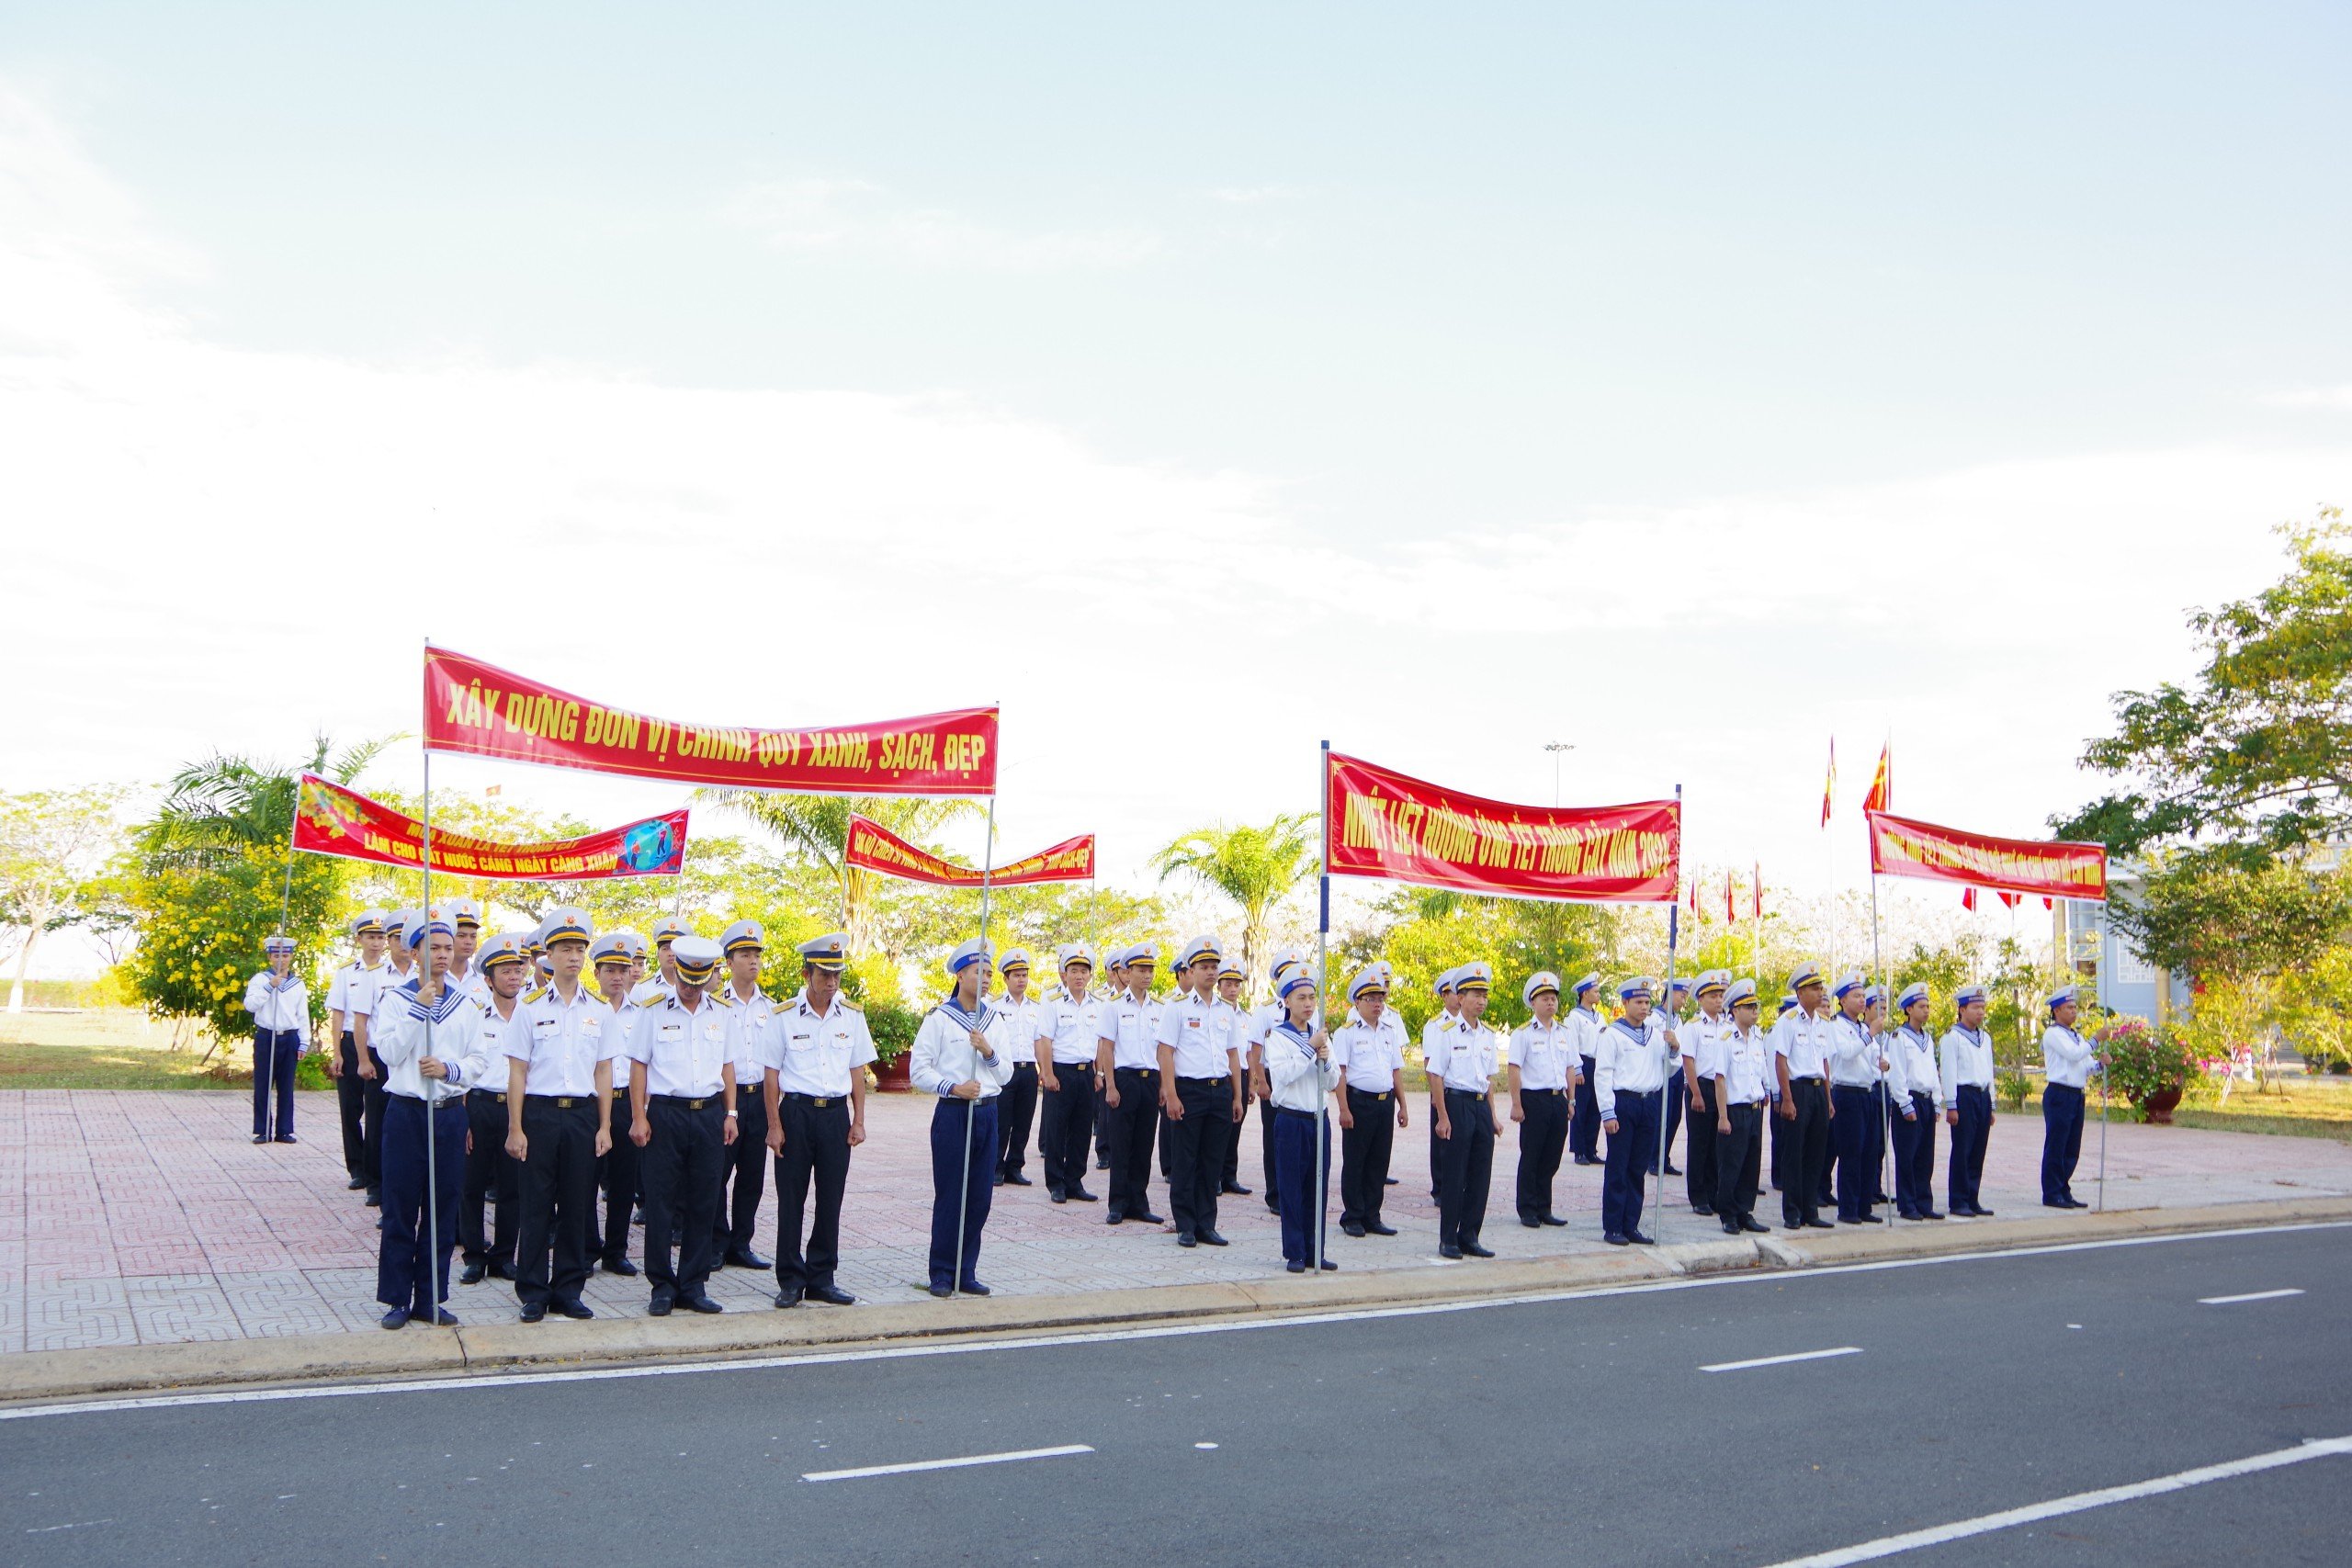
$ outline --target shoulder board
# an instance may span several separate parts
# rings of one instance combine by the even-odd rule
[[[863,1013],[862,1007],[837,994],[833,1004],[842,1007],[853,1012]]]
[[[549,988],[546,987],[539,987],[533,989],[524,995],[521,999],[526,1003],[534,1003],[547,996]]]

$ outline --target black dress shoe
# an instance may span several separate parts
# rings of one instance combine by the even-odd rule
[[[1007,1179],[1002,1173],[999,1172],[992,1177],[991,1185],[995,1187],[1001,1187],[1007,1184]]]
[[[625,1255],[611,1255],[603,1258],[602,1267],[606,1272],[624,1277],[636,1277],[641,1270]]]
[[[723,1312],[723,1307],[704,1292],[698,1292],[694,1294],[681,1298],[680,1303],[691,1311],[705,1314],[715,1314]]]
[[[1493,1250],[1484,1247],[1481,1244],[1465,1242],[1462,1244],[1461,1249],[1464,1254],[1469,1257],[1482,1258],[1491,1258],[1497,1255]]]
[[[1520,1222],[1524,1227],[1532,1229],[1541,1228],[1543,1222],[1541,1217],[1523,1214],[1520,1216]]]
[[[1554,1227],[1566,1227],[1568,1223],[1565,1219],[1550,1214],[1540,1215],[1540,1221],[1543,1225]]]
[[[1769,1234],[1771,1227],[1749,1216],[1741,1216],[1738,1222],[1738,1228],[1744,1232],[1753,1234]]]
[[[364,1190],[367,1186],[365,1177],[355,1177],[346,1182],[346,1190]]]
[[[958,1287],[963,1293],[984,1297],[991,1294],[990,1288],[974,1279]]]
[[[438,1326],[454,1328],[459,1325],[459,1320],[451,1313],[444,1309],[437,1312],[435,1322]]]
[[[370,1190],[365,1201],[364,1206],[373,1208],[380,1208],[381,1204],[380,1191],[377,1190]]]
[[[1634,1245],[1650,1246],[1657,1245],[1655,1237],[1634,1230],[1628,1233],[1628,1240]]]
[[[790,1308],[797,1306],[803,1299],[804,1292],[798,1288],[788,1287],[778,1290],[774,1298],[774,1305],[778,1308]]]
[[[1280,1206],[1277,1196],[1273,1192],[1270,1191],[1265,1195],[1264,1203],[1268,1212],[1279,1215]]]
[[[1370,1222],[1364,1226],[1368,1233],[1374,1235],[1388,1236],[1398,1235],[1396,1228],[1379,1222]]]
[[[668,1316],[673,1311],[674,1300],[673,1293],[667,1291],[656,1291],[651,1295],[648,1309],[650,1316]]]
[[[1722,1228],[1725,1234],[1735,1236],[1742,1234],[1742,1227],[1736,1219],[1726,1218],[1721,1222]]]
[[[585,1303],[576,1298],[557,1301],[554,1304],[555,1310],[567,1318],[574,1320],[589,1320],[594,1318],[594,1313]]]
[[[848,1306],[854,1304],[856,1297],[832,1284],[821,1284],[808,1287],[806,1292],[807,1298],[811,1301],[833,1306]]]
[[[1148,1224],[1164,1224],[1169,1222],[1164,1217],[1148,1211],[1140,1214],[1130,1215],[1128,1218],[1137,1223]]]
[[[1086,1189],[1082,1185],[1068,1190],[1067,1196],[1070,1201],[1084,1202],[1092,1202],[1101,1201],[1100,1196]]]
[[[411,1314],[405,1309],[396,1307],[387,1311],[379,1319],[379,1326],[388,1330],[396,1330],[401,1328],[409,1322]]]
[[[295,1145],[298,1141],[295,1135],[288,1134],[277,1135],[275,1141],[280,1144],[290,1145]]]
[[[1601,1159],[1596,1156],[1577,1156],[1573,1158],[1573,1165],[1583,1167],[1596,1167],[1606,1163]]]
[[[469,1285],[481,1282],[485,1277],[486,1266],[481,1262],[469,1260],[463,1264],[458,1276],[458,1283],[466,1285]]]
[[[493,1260],[488,1264],[488,1273],[491,1278],[511,1281],[516,1279],[512,1265]]]
[[[1214,1228],[1204,1228],[1197,1233],[1197,1239],[1203,1244],[1213,1247],[1225,1247],[1229,1245],[1228,1240]]]
[[[1669,1163],[1664,1167],[1663,1174],[1667,1176],[1678,1176],[1685,1174],[1681,1169]]]
[[[1367,1234],[1363,1225],[1356,1222],[1343,1222],[1341,1228],[1343,1234],[1352,1237],[1361,1238]]]
[[[1971,1213],[1971,1217],[1981,1218],[1987,1218],[1994,1217],[1995,1212],[1980,1205],[1973,1209]]]
[[[952,1287],[942,1285],[933,1285],[927,1287],[930,1294],[938,1299],[947,1299],[953,1296],[955,1292]]]
[[[1291,1261],[1285,1263],[1285,1269],[1287,1272],[1295,1274],[1306,1271],[1306,1266],[1304,1262],[1296,1261]]]
[[[1628,1239],[1625,1235],[1616,1233],[1606,1233],[1602,1238],[1605,1244],[1615,1247],[1624,1247],[1629,1245]]]
[[[1714,1210],[1711,1204],[1704,1205],[1696,1204],[1692,1206],[1692,1213],[1699,1215],[1711,1217],[1714,1216]]]
[[[1833,1222],[1817,1218],[1802,1222],[1802,1228],[1815,1228],[1826,1230],[1833,1230],[1837,1227]]]
[[[1069,1201],[1068,1194],[1063,1190],[1057,1188],[1049,1188],[1048,1192],[1049,1202],[1057,1205],[1065,1205]]]
[[[1384,1178],[1384,1186],[1395,1186],[1399,1184],[1399,1179],[1392,1176]]]
[[[1197,1238],[1193,1233],[1186,1232],[1180,1232],[1176,1236],[1177,1243],[1181,1247],[1191,1248],[1195,1247],[1198,1244]]]
[[[251,1142],[255,1145],[262,1145],[269,1141],[266,1135],[262,1134],[252,1134]]]
[[[1124,1214],[1115,1210],[1106,1212],[1105,1224],[1117,1225],[1123,1224],[1125,1218]]]
[[[1006,1184],[1023,1187],[1029,1187],[1035,1185],[1034,1180],[1022,1174],[1015,1173],[1003,1178]]]
[[[1875,1214],[1864,1213],[1850,1219],[1841,1218],[1839,1223],[1853,1224],[1880,1224],[1885,1223],[1883,1217]]]
[[[1941,1221],[1947,1217],[1943,1212],[1929,1209],[1921,1212],[1917,1217],[1924,1220],[1934,1221]]]
[[[1441,1258],[1458,1260],[1464,1257],[1463,1251],[1458,1246],[1445,1245],[1439,1247],[1439,1254]]]
[[[727,1262],[732,1266],[763,1271],[773,1268],[773,1261],[766,1259],[749,1248],[732,1248],[727,1254]]]
[[[1252,1189],[1238,1182],[1225,1182],[1219,1187],[1220,1195],[1250,1196],[1254,1192]]]
[[[526,1323],[537,1323],[542,1321],[547,1314],[547,1306],[544,1303],[534,1302],[524,1304],[520,1310],[520,1321]]]
[[[1099,1171],[1107,1171],[1111,1168],[1109,1160],[1098,1157],[1093,1168]]]

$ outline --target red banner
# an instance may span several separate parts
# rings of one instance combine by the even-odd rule
[[[602,705],[448,650],[427,647],[424,664],[424,741],[426,749],[629,776],[794,793],[912,796],[994,795],[998,711],[992,706],[829,729],[775,729],[688,725]]]
[[[1673,903],[1676,899],[1679,852],[1679,805],[1672,799],[1603,807],[1545,808],[1495,802],[1411,778],[1356,759],[1329,755],[1326,809],[1330,829],[1330,869],[1334,874],[1383,878],[1486,895],[1562,901]]]
[[[2016,840],[1970,833],[1875,811],[1869,816],[1872,873],[2017,893],[2098,901],[2106,898],[2107,848],[2098,843]]]
[[[865,817],[852,815],[844,852],[846,863],[888,875],[938,886],[978,888],[985,884],[995,886],[1091,881],[1095,875],[1095,837],[1091,833],[1073,838],[1037,853],[994,869],[984,878],[982,871],[959,865],[915,846]]]
[[[690,814],[682,809],[578,839],[543,843],[517,844],[484,840],[435,829],[433,834],[433,871],[459,877],[499,880],[573,881],[677,875],[682,871]],[[411,869],[424,866],[424,829],[421,821],[307,772],[301,778],[292,843],[298,851]]]

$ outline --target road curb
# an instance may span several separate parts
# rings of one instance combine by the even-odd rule
[[[1802,1243],[1781,1234],[1555,1258],[1026,1297],[968,1298],[774,1312],[471,1325],[447,1332],[413,1325],[393,1335],[341,1334],[24,1353],[0,1358],[0,1404],[307,1382],[449,1377],[521,1371],[605,1368],[672,1360],[684,1362],[1059,1330],[1080,1332],[1137,1325],[1458,1303],[1611,1288],[1735,1272],[1798,1270],[2151,1235],[2352,1219],[2352,1198],[2313,1197],[2180,1209],[2143,1209],[2078,1215],[2066,1222],[2023,1218],[1805,1233]]]

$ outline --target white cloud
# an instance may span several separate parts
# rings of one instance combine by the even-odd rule
[[[1515,524],[1434,518],[1420,538],[1392,544],[1295,520],[1271,478],[1109,461],[1054,427],[955,398],[659,387],[572,367],[365,363],[224,345],[146,301],[141,269],[186,263],[56,129],[12,104],[0,141],[0,493],[11,558],[0,592],[0,648],[15,672],[4,788],[92,778],[151,779],[213,746],[286,755],[320,725],[345,738],[413,728],[423,637],[633,707],[723,723],[829,724],[993,700],[1004,704],[1002,842],[1017,853],[1088,828],[1102,833],[1107,874],[1132,885],[1154,845],[1198,822],[1311,807],[1317,739],[1500,798],[1549,799],[1553,739],[1577,742],[1564,770],[1569,799],[1639,799],[1688,784],[1690,857],[1716,866],[1758,856],[1776,888],[1819,887],[1827,851],[1814,823],[1826,737],[1839,733],[1849,804],[1883,733],[1895,736],[1901,808],[1989,830],[2030,832],[2095,789],[2071,764],[2112,690],[2180,674],[2189,660],[2181,608],[2254,589],[2278,570],[2269,525],[2352,490],[2352,449],[2130,451],[1990,466],[1867,487],[1674,502]],[[676,789],[447,761],[435,773],[457,789],[502,781],[552,807],[615,817],[676,802]],[[1845,805],[1831,841],[1847,886],[1859,881],[1860,835]],[[854,221],[833,244],[876,243]]]
[[[757,234],[771,247],[786,252],[867,256],[923,267],[1033,272],[1119,267],[1145,260],[1160,247],[1158,235],[1136,228],[1020,231],[977,223],[947,210],[910,203],[885,187],[862,180],[808,178],[751,185],[729,197],[722,209],[729,220]]]
[[[2306,387],[2287,389],[2265,395],[2260,400],[2267,406],[2282,408],[2316,409],[2352,412],[2352,382],[2332,386]]]
[[[1260,205],[1294,199],[1300,194],[1293,187],[1276,184],[1250,186],[1229,186],[1211,188],[1207,193],[1211,199],[1224,203],[1237,205]]]

